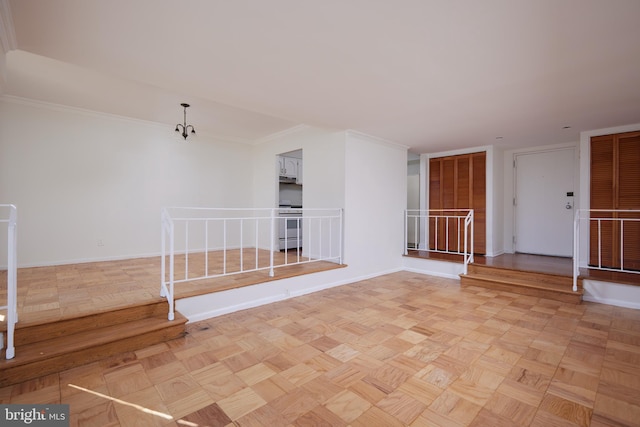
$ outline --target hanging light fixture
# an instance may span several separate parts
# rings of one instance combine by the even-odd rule
[[[181,105],[184,109],[184,119],[183,124],[177,124],[175,130],[177,132],[181,132],[182,137],[186,140],[189,135],[189,129],[191,134],[195,135],[195,130],[193,126],[191,125],[187,125],[186,120],[186,110],[190,105],[186,103],[182,103]]]

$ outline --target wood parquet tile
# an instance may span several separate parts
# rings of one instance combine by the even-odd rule
[[[386,426],[639,426],[640,420],[640,311],[591,303],[576,305],[472,287],[461,288],[456,280],[399,272],[328,290],[187,325],[185,337],[0,389],[0,403],[69,403],[72,426],[180,426]],[[46,306],[50,291],[44,286],[33,291],[33,301]]]

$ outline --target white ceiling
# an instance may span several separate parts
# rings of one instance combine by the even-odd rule
[[[255,141],[298,124],[355,130],[411,147],[412,152],[429,152],[491,144],[514,147],[578,141],[580,131],[640,122],[640,0],[268,0],[9,0],[18,49],[7,54],[7,94],[34,98],[171,124],[182,121],[181,101],[191,103],[188,120],[200,131],[244,141]]]

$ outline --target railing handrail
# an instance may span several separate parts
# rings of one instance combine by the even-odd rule
[[[321,261],[336,261],[342,265],[343,208],[292,208],[286,207],[264,208],[244,208],[172,207],[162,209],[161,214],[162,227],[161,296],[166,297],[169,303],[169,319],[172,320],[174,313],[174,285],[183,282],[207,279],[252,271],[269,270],[269,276],[274,277],[274,268],[284,265],[290,265]],[[307,256],[298,251],[294,260],[290,262],[288,250],[284,255],[284,264],[276,266],[274,261],[275,243],[278,239],[276,221],[283,219],[298,221],[299,233],[303,233],[300,224],[304,221],[308,229],[308,235],[299,237],[307,242],[312,249],[307,249]],[[184,252],[185,274],[184,279],[175,278],[175,223],[181,223],[179,229],[184,228]],[[198,223],[200,227],[204,227],[203,247],[194,250],[189,241],[189,223]],[[204,253],[204,275],[196,277],[189,273],[189,256],[195,253]],[[209,247],[208,230],[213,222],[222,224],[222,243],[217,249]],[[209,274],[209,253],[214,250],[223,252],[222,274]],[[227,271],[226,255],[229,249],[240,250],[240,268],[236,271]],[[227,239],[228,231],[227,226],[231,222],[240,228],[234,232],[240,234],[233,237],[240,239],[238,245],[228,244]],[[255,251],[255,267],[245,268],[243,260],[244,251],[251,248]],[[254,247],[245,247],[244,222],[254,221],[249,226],[249,234],[255,235]],[[268,246],[269,253],[269,266],[259,266],[258,257],[259,247],[266,248]],[[321,228],[317,231],[319,248],[314,246],[311,231],[312,225]],[[206,212],[224,213],[224,216],[189,216],[189,212],[197,213]],[[323,221],[328,221],[328,244],[324,240],[322,228]],[[242,214],[246,212],[257,213],[261,215],[246,215],[230,216],[227,212],[235,212]],[[282,213],[282,211],[299,213],[300,217],[292,217]],[[269,239],[268,245],[259,245],[260,237]],[[268,221],[266,236],[263,226],[259,233],[259,225]],[[335,230],[338,236],[337,248],[332,240]],[[312,257],[314,250],[318,250],[319,257]],[[181,216],[171,217],[172,211]],[[169,264],[169,271],[167,276],[167,255]],[[252,224],[255,228],[251,229]]]
[[[5,354],[6,359],[11,359],[15,357],[14,335],[15,329],[15,325],[18,321],[17,306],[17,209],[15,205],[11,204],[0,204],[0,208],[9,208],[9,214],[7,219],[3,218],[0,222],[7,223],[7,227],[8,231],[7,236],[7,307],[1,307],[7,310],[7,346]]]
[[[620,268],[603,267],[601,260],[597,266],[589,266],[588,268],[600,270],[623,272],[627,273],[640,274],[640,272],[624,268],[624,252],[622,248],[624,247],[624,222],[639,222],[640,218],[601,217],[597,216],[590,216],[594,213],[611,213],[615,214],[622,213],[631,213],[640,214],[640,209],[577,209],[574,218],[574,233],[573,264],[573,292],[577,291],[577,283],[580,272],[580,253],[581,249],[580,238],[581,230],[580,225],[581,221],[595,221],[599,224],[604,221],[616,221],[621,223],[620,230]],[[598,234],[598,247],[599,259],[601,259],[601,238]],[[587,216],[582,216],[586,213],[590,214]],[[586,251],[589,252],[589,247]]]
[[[280,218],[292,218],[283,214],[278,214],[274,215],[264,216],[240,217],[193,217],[195,218],[184,217],[170,218],[174,221],[222,221],[245,220],[253,220],[260,219],[264,220],[269,219],[273,217]],[[336,218],[340,216],[337,214],[331,216],[323,215],[325,216],[317,215],[310,215],[299,217],[301,219],[326,218],[331,217]]]
[[[474,209],[407,209],[404,211],[409,212],[468,212]],[[465,216],[467,215],[463,215],[461,216]]]
[[[602,212],[631,213],[640,213],[640,209],[579,209],[576,211],[581,212]]]
[[[463,255],[464,267],[464,274],[466,274],[468,269],[468,264],[474,263],[473,250],[474,244],[473,227],[474,209],[405,209],[405,255],[407,255],[409,250],[409,218],[414,219],[414,227],[418,227],[418,219],[423,221],[435,218],[444,218],[446,222],[445,250],[439,250],[437,240],[435,249],[430,249],[428,235],[429,227],[422,224],[425,230],[423,235],[426,243],[426,247],[422,249],[428,252],[449,253]],[[457,245],[457,250],[449,250],[449,219],[456,219],[458,228]],[[460,234],[460,228],[464,228],[464,232],[462,236]],[[417,230],[414,237],[419,237]],[[464,220],[463,227],[461,225],[461,220]],[[437,236],[437,222],[435,225]],[[462,251],[460,247],[462,244]]]

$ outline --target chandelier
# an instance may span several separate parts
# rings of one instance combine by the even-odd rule
[[[191,134],[195,135],[195,130],[193,126],[191,125],[187,125],[186,118],[186,110],[190,105],[186,103],[182,103],[181,105],[184,109],[184,119],[183,124],[177,124],[175,130],[175,132],[180,132],[183,138],[186,140],[189,135],[189,129]]]

